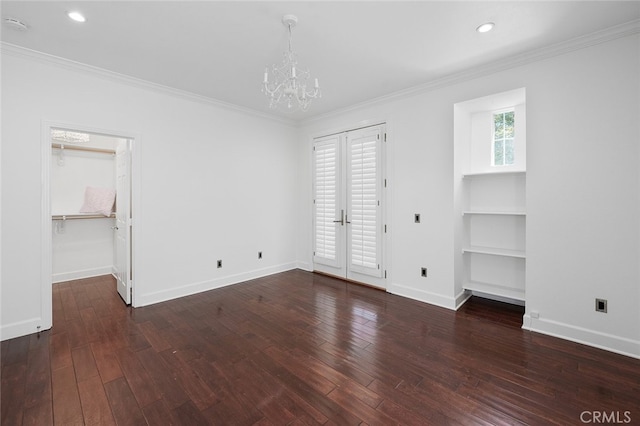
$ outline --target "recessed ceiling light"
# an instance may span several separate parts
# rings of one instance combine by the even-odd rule
[[[81,23],[86,22],[86,19],[80,12],[76,11],[72,11],[68,13],[68,17],[73,20]]]
[[[480,33],[485,33],[490,31],[494,28],[495,24],[492,22],[488,22],[482,24],[476,28],[476,31]]]

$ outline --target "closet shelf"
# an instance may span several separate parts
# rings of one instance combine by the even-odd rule
[[[463,173],[462,176],[464,178],[469,177],[473,178],[474,177],[493,176],[516,175],[525,175],[527,171],[515,171],[511,170],[513,171],[497,171],[487,172],[467,173]]]
[[[470,253],[490,255],[497,256],[510,257],[526,259],[526,255],[525,251],[491,247],[470,246],[462,249],[462,253]]]
[[[463,288],[466,290],[476,291],[521,301],[525,301],[525,291],[521,289],[508,287],[503,286],[494,284],[479,282],[469,281],[464,283],[463,284]]]
[[[80,214],[58,215],[52,215],[52,220],[61,220],[82,219],[86,219],[115,218],[115,213],[111,213],[111,216],[105,216],[101,214]]]
[[[524,211],[492,211],[484,210],[480,211],[472,210],[462,211],[462,215],[499,215],[522,216],[526,216],[526,212]]]

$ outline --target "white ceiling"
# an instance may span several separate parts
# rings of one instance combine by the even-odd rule
[[[248,108],[297,120],[307,118],[444,78],[450,75],[520,55],[621,24],[640,19],[640,1],[414,1],[297,2],[191,1],[23,1],[1,1],[1,16],[16,18],[28,24],[28,31],[16,31],[3,24],[1,38],[5,42]],[[297,14],[299,22],[293,33],[293,50],[298,53],[300,65],[309,68],[313,77],[319,78],[323,93],[322,99],[315,101],[306,113],[289,113],[269,110],[267,99],[260,91],[265,66],[280,61],[287,44],[287,32],[281,21],[282,14]],[[73,23],[65,14],[70,10],[79,10],[88,18],[85,24]],[[474,29],[488,20],[497,23],[493,32],[479,34]]]

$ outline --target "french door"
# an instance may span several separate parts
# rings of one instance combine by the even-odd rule
[[[313,146],[313,191],[314,213],[313,258],[314,270],[385,289],[385,274],[383,261],[384,247],[384,203],[382,162],[384,131],[384,125],[378,125],[315,139]]]

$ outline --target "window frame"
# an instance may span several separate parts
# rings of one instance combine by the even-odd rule
[[[499,167],[512,166],[516,164],[515,159],[515,128],[516,116],[515,107],[511,107],[493,111],[492,110],[491,117],[491,167]],[[508,113],[513,113],[513,125],[514,129],[513,133],[513,137],[509,138],[503,137],[500,139],[496,140],[496,128],[495,123],[497,115],[504,115]],[[506,163],[506,140],[512,139],[513,158],[511,163]],[[496,142],[501,141],[502,151],[502,164],[496,164],[495,160],[496,158]]]

